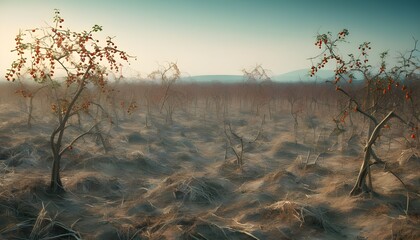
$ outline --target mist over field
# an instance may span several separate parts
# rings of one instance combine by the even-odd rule
[[[161,102],[152,100],[163,91],[160,85],[131,83],[113,86],[120,92],[115,104],[136,102],[137,108],[131,113],[106,101],[102,103],[112,118],[112,123],[104,119],[100,126],[105,145],[96,134],[88,135],[78,142],[62,157],[62,179],[66,192],[57,196],[47,192],[52,158],[49,148],[49,135],[54,126],[54,120],[47,95],[42,94],[35,98],[32,127],[27,126],[27,102],[14,94],[12,85],[2,85],[1,112],[1,208],[1,233],[3,237],[28,236],[39,218],[43,227],[53,222],[41,236],[57,236],[63,231],[88,239],[190,239],[203,235],[207,239],[303,239],[309,237],[317,239],[353,239],[361,236],[384,239],[392,235],[391,229],[407,239],[415,239],[417,235],[415,214],[419,211],[418,192],[418,155],[407,153],[407,128],[393,124],[391,129],[384,130],[375,148],[379,155],[391,163],[410,190],[409,215],[405,215],[407,194],[399,181],[380,167],[372,169],[376,195],[369,197],[349,197],[361,161],[368,122],[357,113],[350,113],[350,121],[343,122],[337,127],[333,121],[345,98],[331,90],[329,85],[313,82],[305,84],[285,84],[273,83],[265,85],[239,83],[235,84],[175,84],[170,93],[170,97],[161,112]],[[66,139],[70,140],[82,129],[89,128],[88,115],[82,115],[82,125],[77,126],[77,119],[72,120]],[[243,148],[235,135],[240,136],[243,141]],[[236,153],[241,155],[241,166]]]
[[[376,239],[420,239],[420,107],[419,3],[411,1],[358,1],[340,2],[231,0],[197,1],[61,1],[43,0],[39,1],[1,1],[0,6],[1,40],[0,59],[0,239],[49,240],[53,239],[148,240],[178,239],[183,240]]]

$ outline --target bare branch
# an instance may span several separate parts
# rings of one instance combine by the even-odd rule
[[[86,135],[91,134],[92,134],[92,129],[94,129],[98,124],[99,123],[95,123],[89,130],[82,133],[76,137],[65,147],[59,152],[59,156],[60,156],[64,153],[69,149],[70,149],[75,142]]]

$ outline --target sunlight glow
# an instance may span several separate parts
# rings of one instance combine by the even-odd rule
[[[366,3],[360,8],[361,1],[330,4],[330,1],[318,1],[316,5],[311,1],[299,1],[295,3],[288,1],[255,1],[251,0],[241,1],[193,1],[189,0],[173,1],[80,1],[30,1],[1,1],[0,6],[0,18],[2,34],[0,41],[0,73],[2,77],[15,56],[9,51],[14,48],[14,38],[20,29],[46,26],[51,22],[54,8],[60,9],[68,27],[78,30],[88,29],[95,24],[103,26],[105,35],[116,36],[116,40],[123,49],[138,57],[138,61],[132,61],[129,70],[145,76],[163,62],[176,61],[184,73],[188,75],[219,74],[240,74],[240,70],[256,64],[262,64],[276,74],[308,68],[310,64],[307,59],[313,55],[317,49],[313,47],[314,36],[319,32],[331,31],[335,32],[346,27],[351,31],[349,48],[353,49],[362,41],[372,41],[374,48],[374,54],[390,49],[391,56],[412,48],[412,37],[420,39],[420,15],[412,13],[420,3],[396,4],[390,1],[382,1],[380,5]]]

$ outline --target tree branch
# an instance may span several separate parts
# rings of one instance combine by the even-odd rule
[[[95,123],[89,130],[83,133],[82,133],[75,138],[65,147],[59,152],[59,156],[63,156],[61,155],[66,152],[69,148],[71,148],[74,143],[81,138],[88,134],[92,134],[92,132],[91,132],[93,128],[95,128],[98,124],[99,123]]]

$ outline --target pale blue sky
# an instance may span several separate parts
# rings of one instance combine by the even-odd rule
[[[314,43],[314,36],[319,32],[331,31],[335,32],[347,27],[350,32],[349,40],[356,50],[359,42],[371,41],[373,50],[380,52],[389,49],[392,57],[399,51],[404,51],[413,46],[412,37],[420,39],[420,1],[349,1],[303,0],[299,1],[267,0],[134,0],[105,1],[89,0],[0,0],[0,28],[1,32],[0,45],[0,73],[3,77],[14,56],[9,52],[14,46],[14,38],[20,29],[39,27],[51,23],[54,8],[59,8],[67,26],[76,30],[88,29],[95,24],[102,25],[106,35],[116,36],[115,40],[121,48],[138,57],[138,61],[131,60],[131,68],[145,75],[155,69],[160,62],[177,61],[182,71],[191,75],[218,74],[241,74],[240,69],[251,67],[258,63],[271,70],[274,75],[309,67],[311,63],[306,59],[317,53]]]

